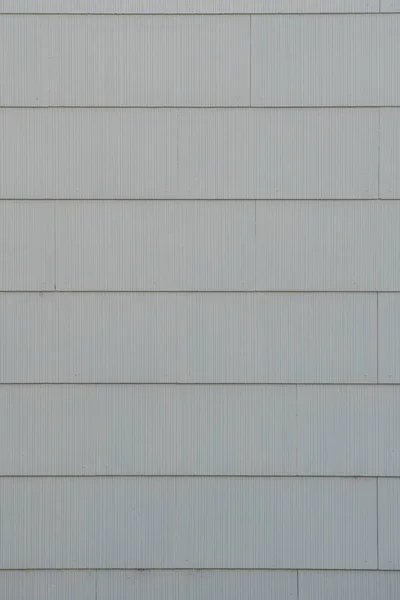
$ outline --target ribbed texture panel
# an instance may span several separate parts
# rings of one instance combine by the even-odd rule
[[[381,12],[400,12],[400,1],[398,0],[381,0]]]
[[[400,201],[372,201],[367,203],[346,201],[321,202],[307,201],[256,201],[256,263],[256,290],[350,291],[400,291]]]
[[[96,572],[68,571],[0,571],[0,597],[5,600],[97,600],[96,595]]]
[[[179,193],[182,198],[336,199],[369,198],[378,198],[378,109],[272,109],[267,111],[262,109],[211,109],[207,110],[194,109],[180,111],[179,138]]]
[[[237,106],[250,104],[250,17],[224,16],[175,16],[137,16],[125,17],[111,16],[104,18],[79,16],[72,17],[49,17],[50,43],[50,78],[51,84],[50,101],[51,105],[112,106],[206,106],[210,105]],[[20,16],[21,21],[26,21],[28,17]]]
[[[63,0],[0,0],[0,12],[45,13],[96,13],[100,14],[121,13],[153,14],[162,13],[166,14],[181,13],[277,13],[281,12],[288,13],[293,12],[306,13],[321,12],[325,13],[346,12],[379,12],[379,0],[68,0],[68,3]],[[397,0],[381,0],[389,7],[395,4]]]
[[[400,500],[400,478],[393,478],[389,479],[378,479],[378,526],[379,536],[378,540],[379,554],[379,569],[400,570],[400,512],[399,508]]]
[[[255,290],[255,203],[237,201],[231,202],[206,201],[100,202],[94,201],[84,203],[70,201],[58,202],[56,206],[57,290],[206,290]]]
[[[95,198],[99,199],[122,198],[176,198],[177,186],[177,111],[173,109],[95,109],[52,109],[12,109],[0,110],[0,198]]]
[[[52,202],[28,202],[0,201],[0,291],[15,290],[53,290],[55,282],[54,277],[55,260],[54,251],[54,207]]]
[[[232,478],[15,478],[1,479],[0,500],[3,513],[7,515],[0,533],[0,568],[229,568],[312,568],[355,569],[377,568],[376,481],[370,479]]]
[[[297,457],[299,474],[312,475],[400,476],[400,388],[396,386],[297,386]]]
[[[79,386],[3,386],[0,391],[0,475],[272,475],[296,475],[296,391],[294,386],[123,386]]]
[[[260,600],[267,598],[279,598],[279,600],[295,600],[297,592],[297,577],[295,572],[269,571],[192,571],[119,571],[115,572],[105,571],[98,572],[98,591],[97,600],[131,600],[135,598],[146,600],[160,599],[165,600],[230,600],[234,598]]]
[[[400,339],[399,335],[400,327],[400,293],[398,294],[383,294],[379,295],[378,344],[379,367],[378,380],[381,383],[400,383]]]
[[[299,588],[298,600],[397,600],[400,588],[400,573],[376,572],[353,572],[349,571],[343,572],[336,572],[300,571],[298,580]]]
[[[400,200],[400,171],[399,167],[400,161],[400,108],[382,108],[380,111],[380,191],[379,193],[381,198],[396,199]]]

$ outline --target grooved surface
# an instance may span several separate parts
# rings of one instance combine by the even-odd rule
[[[400,171],[399,167],[400,161],[400,108],[382,108],[380,120],[380,189],[379,193],[381,198],[395,199],[400,200]]]
[[[381,12],[400,12],[400,0],[381,0]]]
[[[324,202],[304,201],[257,201],[256,245],[256,290],[360,291],[396,291],[400,289],[400,201],[380,201],[362,202],[345,200]]]
[[[54,207],[52,202],[16,202],[15,201],[0,201],[0,291],[15,290],[53,290],[54,284]]]
[[[344,600],[397,600],[399,594],[400,584],[400,572],[395,572],[391,573],[385,572],[354,572],[348,571],[344,572],[320,571],[299,571],[299,600]]]
[[[2,385],[0,392],[0,475],[258,475],[296,475],[296,391],[294,386],[154,386],[96,385],[6,386]]]
[[[378,325],[379,329],[378,333],[379,347],[378,345],[379,367],[378,379],[380,383],[400,383],[400,338],[399,334],[400,322],[400,294],[383,294],[379,296],[379,318]]]
[[[335,199],[378,198],[378,109],[233,109],[229,110],[215,109],[193,109],[180,111],[179,140],[179,190],[181,198],[248,198],[271,199]]]
[[[7,517],[0,532],[0,546],[8,549],[0,555],[0,568],[210,568],[322,568],[345,569],[376,568],[376,481],[367,479],[237,478],[15,478],[1,479],[0,504]]]
[[[393,478],[389,479],[378,479],[378,495],[379,501],[378,505],[379,557],[379,569],[400,570],[400,512],[399,508],[400,488],[400,478]]]
[[[17,571],[0,571],[0,597],[5,600],[97,600],[96,595],[96,572],[84,571]]]
[[[99,202],[95,200],[85,203],[69,201],[57,203],[56,211],[57,235],[57,290],[211,290],[255,290],[255,259],[254,202],[178,201]]]

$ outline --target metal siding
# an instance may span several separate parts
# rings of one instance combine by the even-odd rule
[[[378,300],[379,315],[378,316],[378,359],[379,363],[378,378],[379,383],[400,383],[400,339],[399,335],[400,321],[400,294],[380,294]]]
[[[53,290],[55,282],[54,275],[54,207],[52,202],[37,202],[9,201],[0,201],[0,291],[17,290]]]
[[[256,267],[256,290],[306,291],[400,291],[400,236],[400,202],[386,201],[364,202],[344,200],[320,202],[310,201],[256,201]]]
[[[400,487],[400,478],[395,478],[383,479],[378,479],[378,524],[379,538],[378,542],[379,546],[379,569],[400,570],[400,513],[399,509]]]
[[[400,0],[381,0],[381,12],[400,12]]]
[[[250,105],[250,17],[224,16],[131,16],[102,18],[81,15],[74,17],[49,17],[50,43],[50,104],[65,106],[237,106]]]
[[[94,201],[84,203],[69,201],[56,203],[57,290],[189,290],[194,291],[255,290],[255,233],[254,228],[255,210],[254,203],[245,202],[172,201],[102,202]]]
[[[166,14],[177,13],[194,13],[198,12],[209,13],[276,13],[283,12],[287,13],[296,12],[304,13],[323,12],[379,12],[379,0],[189,0],[132,0],[70,0],[66,2],[62,0],[0,0],[0,12],[43,13],[83,13],[110,14],[123,13],[153,14],[162,13]]]
[[[47,51],[48,37],[47,17],[40,18],[35,16],[21,18],[14,15],[5,15],[0,17],[0,107],[22,105],[28,106],[49,105],[48,55]]]
[[[400,161],[400,108],[380,108],[380,184],[379,197],[385,199],[400,200],[400,171],[399,167]]]
[[[377,567],[376,481],[370,479],[286,478],[153,478],[14,478],[2,479],[0,489],[1,508],[7,516],[0,533],[1,546],[8,550],[0,556],[0,568],[125,568],[302,568],[361,569]]]
[[[0,571],[0,597],[5,600],[97,600],[96,595],[96,573],[88,571]]]
[[[377,325],[376,295],[368,294],[215,294],[178,295],[178,381],[192,383],[372,383],[377,381],[376,365]]]
[[[299,475],[358,476],[400,476],[400,387],[396,386],[297,386],[297,471]]]
[[[400,573],[396,572],[390,573],[386,572],[350,571],[341,572],[327,571],[299,571],[299,591],[298,600],[397,600],[399,596],[400,584]]]
[[[119,384],[114,386],[102,385],[0,386],[0,475],[54,476],[58,475],[296,475],[296,391],[294,386],[187,386],[173,385],[127,386]]]
[[[378,21],[383,18],[377,15],[310,15],[284,16],[256,16],[252,18],[251,28],[252,36],[251,72],[253,106],[376,106],[380,104],[382,99],[382,89],[379,85],[379,66],[381,39]],[[400,94],[397,98],[392,98],[394,104],[400,104]],[[388,58],[391,48],[387,45]]]
[[[297,575],[295,571],[275,571],[239,570],[221,571],[217,570],[207,571],[188,570],[170,571],[154,570],[150,571],[98,571],[98,593],[97,600],[131,600],[135,598],[142,600],[152,600],[156,598],[166,600],[231,600],[235,598],[257,600],[265,600],[265,598],[279,598],[279,600],[294,600],[297,595]]]
[[[0,181],[0,198],[93,198],[100,199],[123,198],[177,198],[177,113],[175,109],[122,109],[98,108],[94,109],[62,108],[49,110],[44,108],[0,110],[0,171],[3,175]]]
[[[179,181],[179,198],[248,198],[273,199],[339,199],[378,198],[378,109],[254,109],[182,109],[179,114],[179,131],[178,135],[179,155],[178,175]]]

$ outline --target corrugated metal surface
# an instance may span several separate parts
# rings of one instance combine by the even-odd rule
[[[382,108],[380,111],[380,187],[379,194],[381,198],[393,199],[400,200],[400,171],[399,167],[400,161],[400,108]]]
[[[256,267],[256,290],[314,291],[395,291],[400,289],[400,202],[386,201],[364,202],[344,200],[320,202],[310,201],[257,201],[256,210]]]
[[[0,201],[0,291],[13,290],[53,290],[55,282],[54,273],[54,206],[52,202],[26,202]]]
[[[317,383],[376,383],[376,295],[368,294],[295,294],[214,294],[178,295],[179,324],[178,329],[178,357],[180,381],[191,383],[198,382]]]
[[[179,193],[182,198],[336,199],[378,198],[378,109],[360,109],[315,109],[311,110],[295,109],[237,109],[181,110],[179,118]]]
[[[0,597],[5,600],[96,600],[96,573],[88,571],[0,571]]]
[[[297,441],[298,473],[306,475],[337,475],[400,476],[400,388],[396,386],[297,386]]]
[[[299,600],[344,600],[395,600],[399,597],[400,583],[400,572],[395,572],[391,573],[385,572],[360,572],[308,571],[303,572],[299,571]]]
[[[379,360],[378,379],[379,383],[400,383],[400,339],[399,335],[400,319],[400,294],[379,294],[378,344],[378,356]]]
[[[111,16],[105,19],[96,16],[86,17],[81,15],[74,17],[49,17],[50,43],[50,103],[63,106],[119,106],[123,105],[132,106],[238,106],[250,104],[250,17],[224,16],[179,16],[167,18],[160,16],[137,16],[125,17]],[[23,21],[27,21],[27,16],[20,16]]]
[[[0,568],[293,568],[357,569],[377,567],[376,481],[372,479],[308,478],[154,478],[20,478],[14,477],[1,480],[0,499],[2,510],[7,516],[0,533],[1,546],[8,549],[0,555]]]
[[[0,198],[95,198],[99,199],[128,198],[177,198],[177,111],[173,109],[115,109],[109,108],[92,110],[84,109],[53,109],[38,108],[0,110]]]
[[[400,12],[400,1],[398,0],[381,0],[381,12]]]
[[[205,201],[175,201],[99,202],[95,200],[85,203],[69,201],[56,203],[56,226],[57,290],[210,290],[255,290],[255,203],[235,201],[229,202]]]
[[[147,386],[101,385],[3,386],[0,391],[0,475],[287,475],[296,475],[296,391],[294,386]]]
[[[180,571],[102,571],[98,573],[98,593],[97,600],[130,600],[137,598],[143,600],[154,600],[155,598],[165,600],[230,600],[234,598],[260,600],[267,598],[279,598],[279,600],[295,600],[297,596],[297,574],[293,571],[211,571]]]
[[[400,570],[400,513],[399,509],[400,487],[400,478],[382,479],[378,479],[378,525],[379,537],[378,541],[379,547],[379,569]]]

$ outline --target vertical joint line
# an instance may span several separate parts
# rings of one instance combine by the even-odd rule
[[[255,251],[254,258],[254,291],[257,291],[257,200],[254,200],[254,253]]]
[[[381,154],[381,109],[379,106],[378,111],[378,192],[377,197],[378,195],[378,201],[380,198],[380,174]]]
[[[176,139],[177,146],[176,150],[177,172],[177,195],[179,199],[180,197],[180,179],[179,158],[179,124],[180,112],[178,108],[176,113],[177,117]]]
[[[376,349],[377,353],[376,360],[377,383],[378,385],[379,383],[379,332],[379,292],[377,292],[377,299],[376,303],[377,307],[376,310],[377,327],[376,336]]]
[[[297,568],[297,583],[296,581],[297,585],[297,600],[299,600],[299,571]]]
[[[380,569],[379,556],[379,494],[378,477],[376,477],[376,505],[377,505],[376,510],[377,514],[376,517],[376,521],[377,541],[376,539],[377,545],[377,567],[378,571]]]
[[[53,261],[54,259],[53,272],[54,283],[53,286],[55,292],[57,288],[56,282],[57,266],[57,258],[56,245],[57,241],[56,230],[56,204],[57,200],[54,199],[53,202]]]
[[[250,87],[249,91],[250,107],[252,106],[252,79],[251,75],[252,59],[252,18],[250,13],[249,18],[249,47],[250,45],[249,52],[249,87]]]

